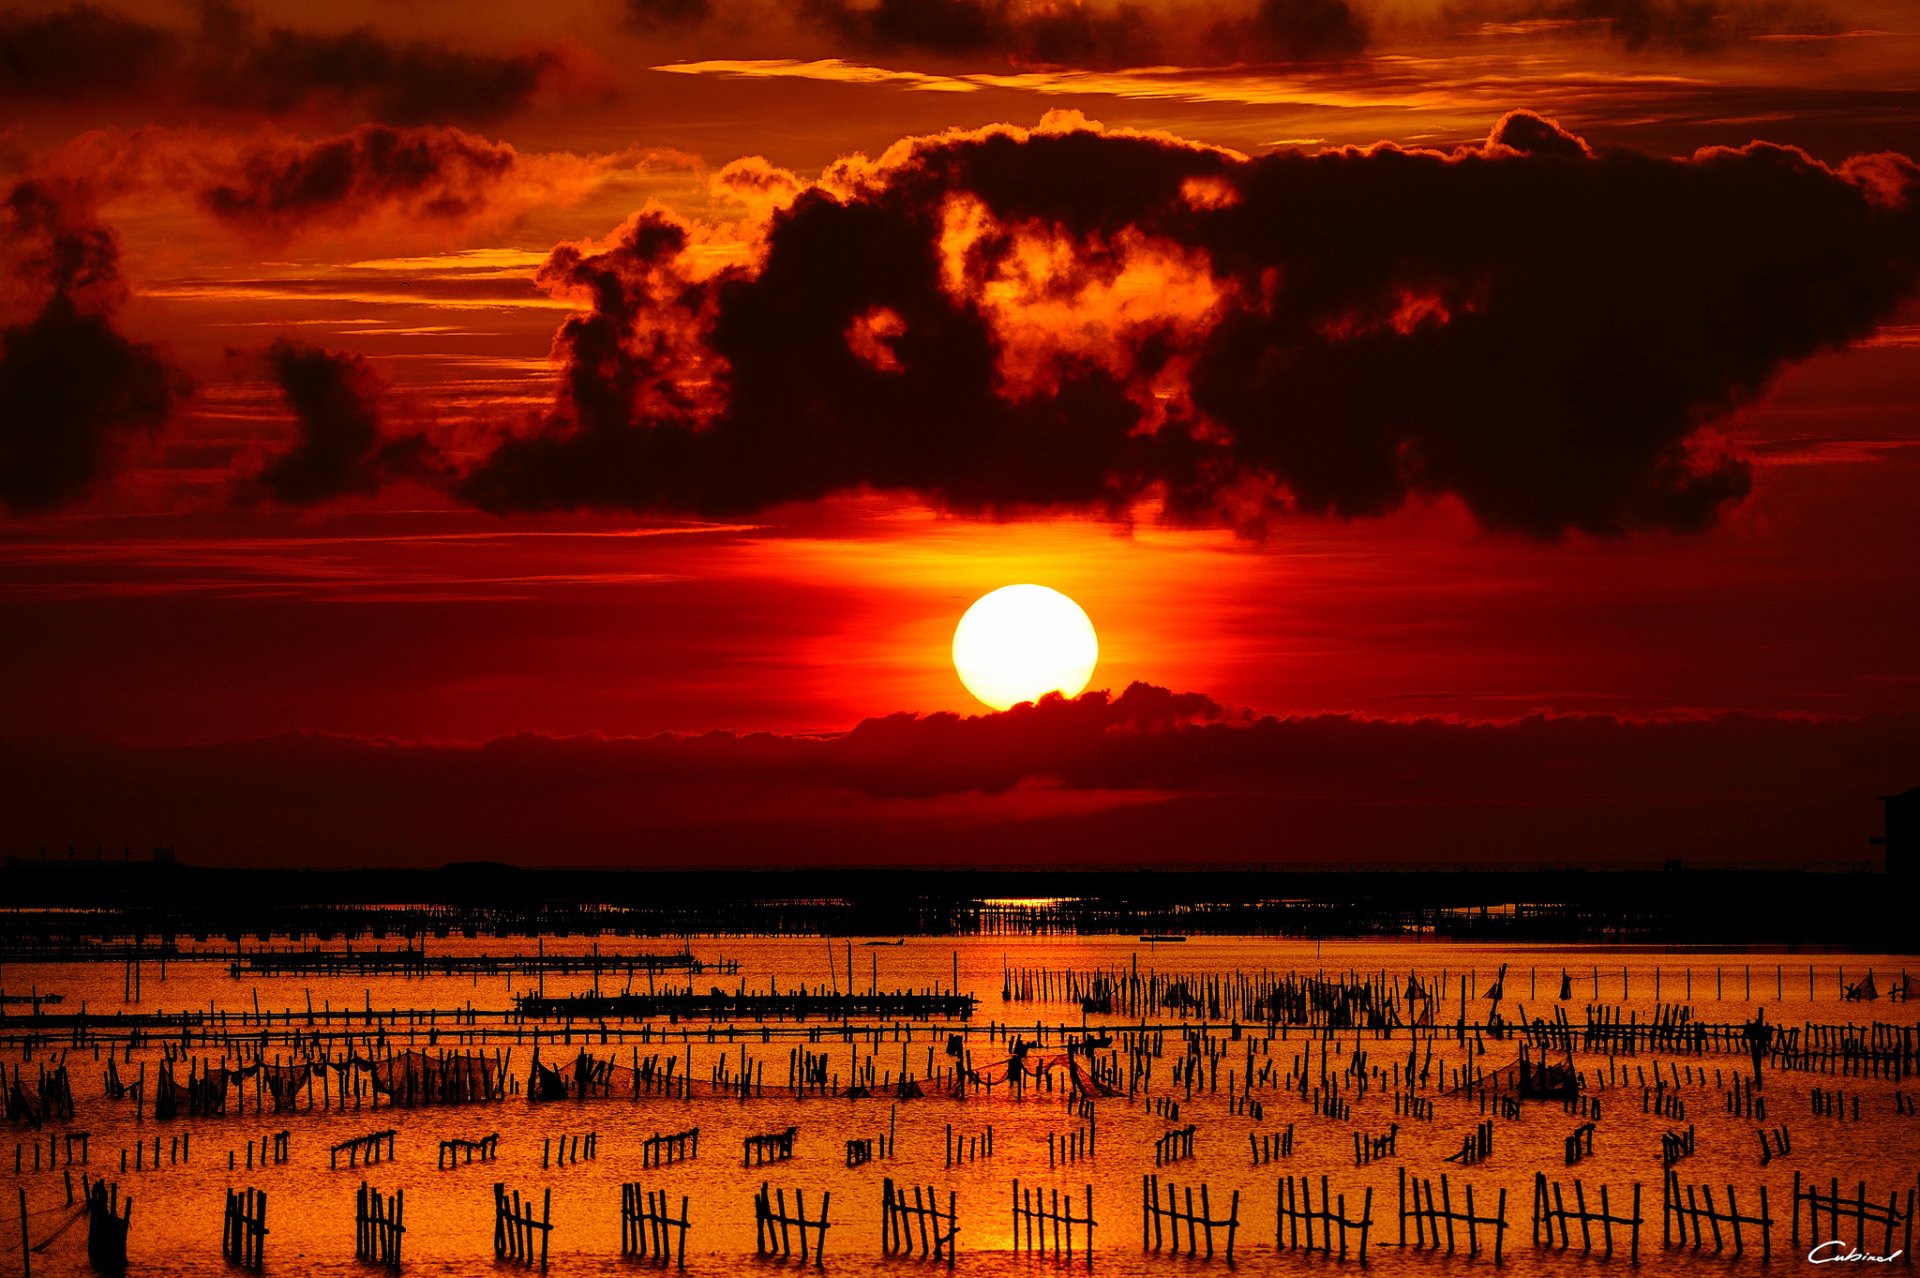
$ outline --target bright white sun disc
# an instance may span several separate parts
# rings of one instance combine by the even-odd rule
[[[987,705],[1002,710],[1056,691],[1072,698],[1085,689],[1098,661],[1098,640],[1090,619],[1076,602],[1057,591],[1040,585],[1020,584],[997,589],[977,600],[961,618],[953,638],[953,659],[959,677],[970,693]]]

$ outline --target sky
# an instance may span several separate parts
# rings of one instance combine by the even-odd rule
[[[550,865],[1573,865],[1870,863],[1880,796],[1920,783],[1920,566],[1912,533],[1920,449],[1920,13],[1878,0],[633,0],[306,5],[110,1],[0,7],[0,853],[168,847],[197,863],[353,866],[491,859]],[[1020,581],[1065,591],[1099,630],[1100,663],[1083,698],[989,713],[956,678],[949,641],[969,602]]]

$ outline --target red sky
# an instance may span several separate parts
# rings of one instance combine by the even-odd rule
[[[1920,470],[1919,26],[1904,4],[1523,0],[1169,0],[1122,18],[1101,3],[579,0],[529,7],[481,1],[453,20],[434,7],[32,3],[0,11],[5,346],[0,372],[0,850],[173,841],[188,860],[376,863],[460,857],[643,864],[931,858],[955,863],[1864,860],[1879,795],[1920,781],[1920,569],[1911,531]],[[890,744],[914,785],[878,778],[832,745],[863,719],[978,713],[949,664],[951,628],[972,598],[1018,580],[1049,583],[1082,603],[1102,636],[1096,690],[1144,683],[1201,697],[1166,715],[914,724]],[[968,760],[986,739],[1019,765],[982,777]]]

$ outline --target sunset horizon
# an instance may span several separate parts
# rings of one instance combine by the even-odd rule
[[[1907,0],[383,0],[0,0],[0,1091],[16,1149],[0,1200],[0,1277],[465,1274],[1089,1274],[1719,1274],[1910,1268],[1919,1197],[1920,931],[1920,5]]]
[[[1134,863],[1175,831],[1216,831],[1216,860],[1394,863],[1423,819],[1448,863],[1536,863],[1542,822],[1585,831],[1562,859],[1858,865],[1884,796],[1920,777],[1920,702],[1910,638],[1920,586],[1902,515],[1913,484],[1920,170],[1900,79],[1920,36],[1873,5],[1407,5],[1207,0],[1157,11],[955,0],[746,8],[634,2],[533,14],[482,5],[461,31],[340,12],[333,27],[236,6],[12,9],[0,23],[13,128],[0,455],[9,807],[4,851],[169,844],[214,864],[273,857],[426,861],[475,836],[505,860],[532,819],[470,797],[516,791],[488,762],[574,759],[598,789],[560,821],[641,863],[675,864],[797,829],[814,856],[846,831],[871,849],[911,828],[991,830],[1040,862],[1064,825],[1072,864]],[[954,668],[953,631],[975,599],[1024,582],[1072,599],[1098,633],[1093,700],[996,721]],[[248,828],[308,824],[320,830],[267,849]]]

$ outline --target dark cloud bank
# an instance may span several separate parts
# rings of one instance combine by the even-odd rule
[[[342,497],[372,494],[390,480],[405,477],[424,479],[434,476],[440,461],[423,435],[416,433],[390,439],[382,433],[381,420],[387,388],[361,357],[282,338],[273,343],[263,356],[269,374],[281,390],[294,417],[298,439],[292,447],[268,460],[262,471],[243,484],[240,495],[243,500],[266,498],[285,505],[307,506]]]
[[[812,189],[774,219],[763,263],[696,280],[686,230],[661,213],[638,214],[608,247],[557,249],[541,278],[592,303],[556,337],[564,393],[544,431],[506,443],[459,487],[466,499],[495,511],[592,507],[730,514],[860,487],[913,490],[953,509],[1006,513],[1038,508],[1122,509],[1147,493],[1161,494],[1177,517],[1257,523],[1277,493],[1303,512],[1344,518],[1381,514],[1420,494],[1457,494],[1486,525],[1545,536],[1704,527],[1749,489],[1748,467],[1701,444],[1700,428],[1760,391],[1785,364],[1866,336],[1912,292],[1920,265],[1920,170],[1903,155],[1860,156],[1837,169],[1765,142],[1675,160],[1589,147],[1534,114],[1505,117],[1485,144],[1449,154],[1381,147],[1241,158],[1159,137],[997,130],[918,143],[900,163],[848,176],[840,195]],[[1154,254],[1190,264],[1220,295],[1209,323],[1133,326],[1095,350],[1057,350],[1036,383],[1010,387],[1001,376],[1006,335],[981,300],[989,283],[1014,278],[1021,244],[1067,245],[1067,267],[1029,289],[1036,301],[1074,300]],[[958,260],[941,249],[957,215],[978,231]]]
[[[913,493],[954,511],[1008,515],[1063,509],[1122,515],[1140,500],[1159,500],[1173,519],[1258,529],[1276,509],[1337,518],[1376,516],[1417,498],[1455,495],[1487,526],[1543,537],[1705,528],[1750,489],[1748,466],[1717,448],[1710,427],[1794,361],[1865,338],[1912,294],[1920,268],[1920,168],[1900,154],[1860,156],[1834,167],[1766,142],[1674,159],[1590,147],[1537,115],[1514,112],[1482,144],[1447,153],[1379,147],[1240,157],[1174,139],[1087,130],[989,130],[908,143],[878,165],[855,158],[772,217],[760,260],[713,274],[701,267],[690,230],[657,209],[638,214],[605,243],[559,246],[539,274],[544,286],[588,304],[554,338],[562,389],[544,421],[515,430],[452,486],[459,498],[494,512],[588,508],[730,516],[865,488]],[[203,200],[225,222],[271,235],[312,220],[344,222],[393,203],[452,218],[476,217],[513,170],[503,149],[455,130],[370,127],[333,138],[261,149]],[[110,441],[163,419],[178,383],[151,348],[121,341],[78,401],[36,408],[29,381],[11,383],[0,497],[20,511],[72,500],[111,458]],[[1133,279],[1172,296],[1205,294],[1203,310],[1129,320],[1090,340],[1074,336],[1115,282]],[[413,473],[376,442],[301,501],[366,490],[365,478]],[[44,310],[45,338],[70,344],[111,330],[111,300]],[[381,442],[418,434],[376,401],[364,412]],[[75,296],[42,264],[26,272],[50,298]],[[13,248],[46,236],[16,214],[6,231]],[[65,217],[110,250],[112,234],[76,212]]]
[[[1694,721],[1637,721],[1600,716],[1536,717],[1496,724],[1322,716],[1286,719],[1227,713],[1204,697],[1136,684],[1115,698],[1102,693],[973,717],[893,715],[826,738],[722,733],[630,739],[520,735],[468,747],[307,735],[203,746],[140,746],[65,740],[0,743],[0,785],[15,840],[136,845],[171,839],[190,859],[287,864],[427,864],[482,855],[532,864],[1078,864],[1650,864],[1672,857],[1711,862],[1841,863],[1870,860],[1880,794],[1920,771],[1920,716],[1819,720],[1726,715]]]
[[[112,102],[282,116],[313,109],[344,109],[374,120],[397,124],[494,121],[525,108],[544,84],[567,67],[567,58],[557,49],[541,48],[509,53],[475,52],[424,40],[393,40],[366,26],[328,32],[269,25],[243,6],[223,0],[205,0],[193,27],[160,26],[107,7],[83,3],[55,9],[0,9],[0,103],[72,106],[80,102]]]
[[[185,377],[153,346],[127,338],[116,325],[125,290],[116,235],[93,216],[82,198],[51,183],[29,180],[13,185],[0,208],[0,268],[4,269],[5,328],[0,329],[0,505],[25,513],[51,509],[81,497],[131,437],[160,428],[189,388]]]
[[[193,387],[159,346],[129,339],[116,325],[126,291],[115,234],[92,215],[84,194],[41,179],[16,183],[0,207],[0,262],[7,269],[6,312],[11,322],[0,328],[0,505],[22,514],[51,510],[83,498],[133,439],[163,427]],[[293,446],[269,458],[259,473],[239,479],[236,496],[245,503],[267,500],[297,507],[372,493],[396,478],[445,482],[442,461],[420,432],[388,433],[382,421],[393,414],[385,386],[362,357],[281,338],[257,356],[287,402],[297,434]]]
[[[1047,0],[802,0],[790,10],[802,32],[825,40],[844,53],[865,57],[929,56],[953,60],[1096,70],[1169,64],[1213,67],[1342,62],[1360,57],[1381,41],[1364,0],[1226,0],[1183,5],[1171,11],[1151,4],[1054,2]],[[1819,36],[1833,33],[1838,26],[1822,5],[1805,0],[1467,0],[1443,7],[1439,22],[1449,34],[1606,38],[1626,50],[1703,55],[1764,35]],[[717,28],[765,27],[766,14],[744,0],[625,0],[627,24],[642,35],[709,32]]]
[[[384,208],[401,208],[416,222],[460,222],[483,212],[515,173],[517,158],[513,148],[453,128],[364,125],[351,132],[312,140],[275,137],[247,148],[230,178],[210,183],[198,194],[201,206],[219,220],[242,230],[270,236],[284,236],[313,224],[349,224]]]

